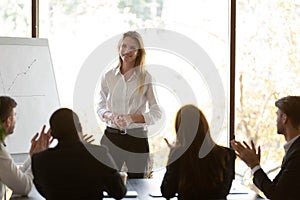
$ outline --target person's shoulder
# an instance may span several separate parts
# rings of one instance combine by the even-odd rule
[[[110,155],[107,147],[105,146],[96,145],[87,143],[84,144],[84,145],[88,152],[97,159],[102,159]]]
[[[108,148],[106,146],[102,146],[90,144],[84,144],[87,150],[91,156],[92,156],[98,161],[104,165],[109,167],[115,169],[117,168],[113,159],[110,153],[109,152]]]
[[[145,73],[145,84],[153,83],[154,79],[152,75],[147,71]]]
[[[293,143],[287,153],[287,155],[291,156],[292,155],[298,157],[300,157],[300,137],[298,137]]]
[[[152,79],[152,76],[148,70],[146,70],[145,73],[145,78],[148,79]]]
[[[32,159],[36,159],[46,157],[47,159],[47,155],[52,152],[50,151],[54,149],[50,148],[47,148],[49,149],[46,149],[42,151],[37,152],[32,155]]]
[[[5,146],[1,144],[0,149],[0,157],[11,157],[11,156],[7,150],[6,150]]]
[[[177,160],[182,157],[183,153],[184,154],[186,150],[187,149],[182,146],[174,146],[176,147],[172,147],[170,150],[169,157],[169,162],[173,162]]]
[[[49,162],[51,152],[52,148],[51,148],[38,152],[34,153],[31,158],[31,161],[32,165],[44,165],[44,164]]]
[[[231,148],[216,144],[215,146],[222,151],[226,152],[230,152],[230,153],[235,151]]]
[[[214,148],[215,152],[221,156],[225,158],[232,159],[234,160],[236,158],[235,151],[232,149],[231,148],[219,145],[216,144]]]
[[[117,66],[115,67],[113,67],[104,72],[104,77],[115,75],[119,72],[119,67]]]
[[[291,145],[295,147],[293,148],[295,148],[300,150],[300,135],[294,142],[295,145]]]

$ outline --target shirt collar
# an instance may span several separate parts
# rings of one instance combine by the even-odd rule
[[[121,75],[120,68],[118,65],[115,69],[115,75],[118,75],[120,73]]]
[[[120,66],[117,66],[115,69],[115,75],[116,77],[119,73],[122,77],[123,75],[120,70]],[[135,66],[134,71],[132,75],[128,80],[131,80],[132,78],[137,76],[137,66],[136,68]]]
[[[295,137],[289,141],[285,144],[284,143],[284,148],[285,152],[288,152],[289,149],[295,141],[297,139],[300,137],[300,135],[299,135]]]

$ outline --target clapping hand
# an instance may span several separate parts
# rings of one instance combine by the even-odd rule
[[[256,149],[254,142],[251,140],[251,148],[244,140],[243,143],[233,140],[232,139],[231,144],[233,149],[237,152],[237,156],[243,160],[251,169],[256,166],[260,164],[260,157],[261,153],[260,146]]]
[[[83,140],[83,142],[91,144],[91,143],[95,141],[95,138],[94,140],[93,135],[83,134],[82,138]]]
[[[164,140],[169,148],[173,148],[175,146],[172,144],[170,144],[167,138],[164,138]]]
[[[31,146],[30,151],[29,153],[31,157],[34,153],[47,149],[51,143],[52,143],[53,139],[51,135],[51,131],[49,128],[47,132],[45,132],[45,130],[46,126],[44,125],[40,133],[36,133],[32,139],[31,142]]]

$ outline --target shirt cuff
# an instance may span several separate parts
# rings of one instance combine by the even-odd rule
[[[101,121],[106,122],[106,118],[105,120],[103,116],[106,112],[111,112],[109,110],[101,109],[100,108],[97,112],[98,115]]]
[[[257,165],[251,169],[252,176],[253,174],[254,176],[254,173],[260,169],[261,169],[261,166],[259,165]]]

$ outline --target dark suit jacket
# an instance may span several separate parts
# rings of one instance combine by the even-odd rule
[[[292,145],[286,154],[285,158],[283,161],[280,171],[273,181],[270,180],[262,169],[260,169],[254,173],[253,183],[265,194],[267,198],[274,200],[300,200],[300,136]]]
[[[32,169],[34,177],[34,183],[37,189],[47,200],[74,199],[86,200],[103,199],[103,191],[105,191],[113,197],[120,200],[126,194],[126,189],[119,174],[115,168],[115,164],[105,148],[103,147],[77,142],[70,145],[63,145],[59,144],[57,147],[46,150],[33,155],[32,160]],[[89,153],[93,151],[93,155]]]
[[[180,191],[179,187],[181,178],[181,173],[186,173],[192,169],[181,169],[180,164],[184,160],[181,160],[182,156],[177,159],[173,162],[168,165],[161,187],[162,196],[168,199],[173,198],[177,192],[178,194],[178,200],[206,200],[225,199],[229,192],[235,175],[234,165],[236,156],[233,150],[228,148],[216,145],[209,154],[205,157],[201,159],[196,159],[191,162],[195,164],[199,161],[199,168],[195,171],[189,174],[206,174],[209,176],[202,176],[205,177],[211,177],[206,180],[203,179],[199,180],[195,180],[195,177],[190,177],[189,182],[193,184],[192,188],[185,189],[185,191]],[[222,181],[218,182],[214,187],[206,189],[202,186],[207,185],[208,181],[213,181],[210,178],[215,176],[215,164],[221,165],[223,170],[221,173],[222,175]],[[178,152],[172,152],[172,149],[168,161]],[[204,165],[207,166],[200,167]]]

